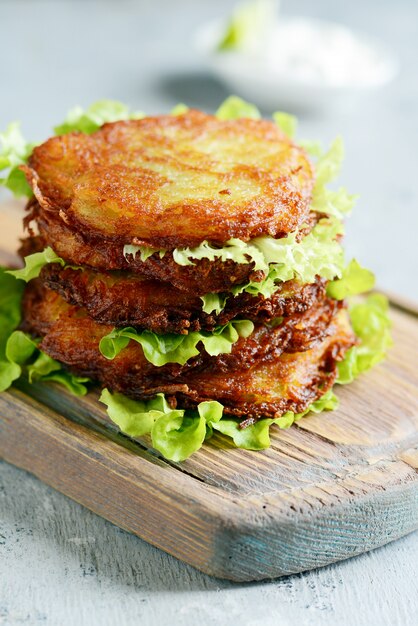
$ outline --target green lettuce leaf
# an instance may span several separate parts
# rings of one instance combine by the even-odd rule
[[[7,362],[0,362],[0,371],[3,371],[3,380],[0,376],[0,391],[4,391],[16,380],[22,375],[25,365],[30,383],[41,381],[45,382],[52,381],[60,383],[75,395],[81,396],[87,394],[87,388],[84,383],[89,382],[88,378],[76,376],[63,369],[63,365],[38,349],[38,341],[33,340],[30,336],[19,330],[14,330],[7,339],[5,354]],[[7,377],[5,365],[9,364],[9,373]],[[35,354],[36,359],[28,363]]]
[[[152,247],[144,245],[138,245],[126,244],[123,248],[123,254],[127,260],[130,254],[135,257],[139,252],[141,261],[144,262],[155,253],[159,254],[160,258],[163,258],[166,253],[165,249],[158,250]]]
[[[274,264],[276,271],[276,280],[286,281],[295,278],[304,283],[314,282],[316,274],[329,279],[342,275],[344,256],[342,248],[336,239],[343,231],[343,224],[337,220],[321,219],[308,235],[297,243],[297,232],[291,233],[285,237],[278,239],[270,237],[258,237],[251,242],[263,255],[265,262],[270,266]]]
[[[87,378],[74,376],[65,370],[61,364],[38,349],[38,342],[25,333],[16,329],[19,325],[21,318],[21,306],[24,284],[13,276],[4,268],[0,267],[0,391],[4,391],[26,371],[30,382],[39,381],[53,381],[58,382],[77,395],[84,395],[88,391],[84,383],[88,382]]]
[[[178,103],[170,112],[170,114],[176,116],[176,115],[180,115],[186,113],[189,109],[189,107],[183,103]]]
[[[81,107],[77,106],[69,111],[66,118],[62,124],[53,128],[56,135],[61,135],[76,131],[90,134],[96,131],[105,123],[131,119],[141,119],[145,115],[141,112],[131,112],[127,106],[121,102],[104,99],[96,102],[91,105],[85,110]]]
[[[232,120],[244,118],[256,119],[260,119],[261,115],[259,111],[255,105],[248,103],[236,96],[229,96],[220,106],[215,113],[216,117],[221,120]]]
[[[312,283],[317,275],[330,280],[341,277],[344,269],[344,252],[340,244],[336,239],[338,235],[343,233],[343,224],[335,218],[322,218],[308,235],[297,243],[297,231],[279,239],[267,236],[256,238],[247,243],[235,238],[230,240],[222,247],[213,247],[206,240],[194,248],[174,249],[173,258],[176,263],[183,266],[193,265],[195,261],[202,259],[213,261],[217,259],[224,261],[231,260],[240,264],[254,263],[254,269],[263,271],[266,275],[265,279],[259,282],[252,282],[234,287],[230,292],[236,295],[244,291],[256,295],[261,294],[268,299],[278,288],[277,283],[295,278],[303,283]],[[143,261],[157,251],[144,246],[125,246],[124,254],[136,254],[140,252]],[[204,296],[205,312],[213,312],[213,301],[210,293]],[[216,301],[216,309],[219,310],[219,305]],[[160,250],[160,255],[166,252]]]
[[[24,173],[20,171],[19,166],[26,163],[29,155],[32,151],[34,146],[26,142],[21,132],[19,122],[11,122],[3,133],[0,133],[0,171],[3,175],[0,179],[0,185],[4,186],[13,192],[16,197],[26,196],[31,197],[32,191],[26,180]]]
[[[268,271],[268,264],[263,255],[256,246],[252,245],[252,242],[247,243],[236,238],[232,238],[222,247],[217,248],[210,245],[208,241],[204,241],[194,248],[189,248],[175,249],[173,252],[173,259],[178,265],[185,266],[194,265],[194,260],[208,259],[213,262],[218,259],[224,262],[228,260],[232,260],[237,263],[246,264],[250,262],[254,262],[254,270]]]
[[[331,182],[339,176],[344,156],[344,144],[342,139],[339,135],[332,143],[328,151],[324,154],[320,156],[315,165],[316,181],[316,186],[322,186]]]
[[[254,424],[243,429],[239,427],[239,423],[235,420],[231,419],[223,419],[212,425],[214,429],[231,438],[237,447],[249,450],[259,450],[269,448],[271,444],[270,437],[270,426],[275,425],[282,429],[287,429],[294,423],[310,412],[319,413],[325,410],[334,410],[338,405],[338,400],[332,390],[329,390],[320,398],[310,405],[310,407],[300,414],[296,414],[289,411],[282,416],[277,418],[263,418]]]
[[[350,316],[353,329],[359,341],[359,345],[353,347],[347,352],[343,361],[338,364],[338,375],[337,382],[341,384],[351,383],[359,374],[368,370],[385,358],[388,350],[393,343],[391,332],[391,321],[389,317],[389,306],[387,298],[381,294],[376,293],[370,295],[366,300],[350,307]]]
[[[153,446],[162,453],[165,458],[178,462],[185,460],[200,448],[205,440],[206,432],[206,422],[204,418],[200,416],[198,418],[186,414],[182,411],[174,411],[161,417],[154,423],[151,434]]]
[[[260,450],[270,447],[270,427],[274,424],[283,429],[289,428],[292,424],[310,411],[318,413],[324,410],[332,410],[338,405],[338,401],[331,389],[299,415],[289,412],[278,418],[272,419],[263,419],[246,428],[241,429],[237,420],[223,417],[223,406],[215,401],[203,402],[198,405],[197,411],[171,409],[162,393],[149,400],[137,401],[118,393],[112,394],[105,388],[99,400],[107,406],[107,412],[110,418],[124,433],[135,439],[149,433],[152,439],[152,445],[167,459],[178,462],[183,461],[200,448],[205,440],[211,437],[215,430],[231,438],[235,446],[250,450]]]
[[[241,51],[251,49],[259,46],[264,39],[269,28],[275,18],[275,3],[270,0],[253,0],[252,2],[240,3],[234,10],[232,15],[227,24],[224,32],[217,46],[218,52]]]
[[[150,399],[141,401],[134,400],[122,394],[118,393],[111,394],[106,388],[102,392],[99,400],[107,406],[107,413],[110,418],[120,429],[124,433],[134,438],[150,433],[155,422],[158,418],[173,411],[161,393]]]
[[[24,288],[24,284],[15,280],[13,277],[8,275],[6,268],[0,266],[0,359],[4,359],[7,340],[8,337],[19,324],[21,319],[21,301]]]
[[[295,278],[302,283],[312,283],[317,275],[330,280],[342,277],[345,264],[343,248],[337,240],[337,236],[343,233],[343,224],[335,218],[322,218],[308,235],[298,242],[296,231],[278,240],[268,236],[256,238],[247,243],[237,239],[231,239],[223,247],[215,248],[205,241],[195,248],[174,249],[173,258],[177,264],[185,266],[193,265],[194,261],[206,258],[212,261],[219,259],[223,261],[232,260],[237,263],[243,264],[254,263],[254,269],[265,272],[265,278],[259,282],[252,281],[246,284],[236,286],[231,289],[233,296],[245,291],[253,295],[262,295],[268,299],[278,288],[278,283],[290,280]],[[140,252],[143,261],[157,251],[143,246],[125,246],[124,253],[136,254]],[[210,293],[203,297],[204,311],[209,313],[215,310],[219,313],[221,299],[215,301]],[[166,252],[160,251],[160,255]]]
[[[20,377],[21,373],[21,368],[18,364],[9,362],[5,360],[0,360],[0,392],[7,390],[13,383],[16,380]]]
[[[339,190],[335,191],[330,190],[325,187],[320,188],[316,186],[314,190],[311,206],[311,210],[341,219],[345,216],[350,214],[357,200],[358,196],[350,194],[342,186]]]
[[[173,254],[174,261],[182,266],[193,265],[194,261],[206,258],[212,261],[219,259],[223,261],[232,260],[237,263],[244,264],[254,261],[254,269],[264,271],[267,275],[265,281],[239,286],[233,293],[244,291],[251,293],[261,293],[271,295],[277,288],[275,281],[285,281],[295,278],[305,283],[312,282],[317,274],[331,280],[336,277],[341,277],[344,267],[344,254],[341,246],[335,238],[344,231],[342,223],[335,219],[329,219],[323,218],[302,241],[296,242],[297,232],[290,233],[288,236],[278,239],[268,236],[256,238],[247,243],[237,239],[231,239],[222,247],[218,248],[211,246],[206,240],[194,248],[174,249]],[[156,251],[142,246],[129,246],[129,253],[141,252],[141,261],[145,259]]]
[[[363,267],[354,259],[345,267],[341,278],[330,282],[327,287],[327,295],[338,300],[342,300],[349,296],[355,295],[369,291],[374,287],[375,279],[374,273]]]
[[[57,256],[51,247],[46,247],[42,252],[36,253],[26,256],[24,260],[25,264],[24,268],[16,270],[9,270],[7,273],[13,276],[14,278],[28,282],[33,279],[38,277],[44,265],[51,263],[59,263],[62,267],[65,266],[65,261],[61,258]]]
[[[200,403],[197,408],[197,416],[195,411],[173,411],[158,418],[153,425],[151,432],[152,443],[154,448],[161,452],[164,457],[175,462],[180,462],[186,459],[200,448],[205,440],[208,428],[210,429],[222,418],[223,408],[221,404],[215,401]],[[183,415],[178,415],[178,413],[183,413]]]
[[[30,383],[39,381],[46,382],[55,382],[60,384],[73,394],[78,396],[82,396],[86,394],[88,389],[85,383],[90,383],[89,378],[74,375],[64,369],[61,363],[53,359],[48,355],[38,349],[37,358],[27,366],[28,379]]]
[[[336,237],[343,232],[342,223],[334,219],[321,219],[309,234],[299,242],[296,241],[296,233],[291,233],[286,237],[275,239],[271,237],[262,237],[252,240],[251,244],[262,253],[268,269],[267,277],[260,282],[252,282],[232,288],[232,293],[236,295],[244,291],[254,295],[260,294],[267,298],[271,297],[278,288],[278,283],[294,279],[304,284],[314,282],[316,275],[331,280],[337,277],[341,277],[344,269],[344,251]]]
[[[294,413],[288,412],[279,418],[263,418],[254,424],[243,429],[239,427],[239,423],[235,420],[231,419],[223,419],[219,422],[213,425],[213,429],[218,431],[232,439],[236,447],[251,450],[260,450],[270,447],[270,439],[269,432],[271,425],[275,424],[282,428],[288,428],[294,423]]]
[[[60,363],[60,370],[35,380],[39,380],[43,382],[54,382],[59,384],[66,388],[71,394],[78,396],[83,396],[87,394],[88,390],[86,384],[91,382],[89,378],[74,375],[62,368]]]
[[[203,303],[202,311],[206,313],[210,314],[214,312],[218,316],[225,307],[226,301],[228,296],[217,293],[211,293],[200,297]]]
[[[21,369],[18,363],[9,360],[6,353],[8,339],[20,322],[21,316],[20,305],[24,286],[12,277],[6,274],[5,268],[0,267],[0,392],[6,390],[20,375]]]
[[[297,416],[303,416],[310,412],[316,413],[320,413],[325,410],[329,411],[334,410],[339,406],[339,401],[333,390],[334,389],[330,389],[313,403],[310,406],[306,411],[300,414],[297,414],[295,421],[300,418]]]
[[[282,111],[277,112],[273,113],[273,118],[276,123],[283,132],[286,135],[290,138],[293,138],[295,136],[297,128],[297,120],[296,116],[290,114]]]
[[[214,356],[231,352],[233,344],[241,337],[247,337],[253,332],[254,326],[252,322],[247,320],[233,320],[224,326],[216,328],[213,332],[197,331],[191,332],[187,335],[171,334],[165,334],[159,335],[149,330],[138,331],[130,327],[119,329],[114,329],[102,338],[99,345],[100,352],[109,360],[113,360],[128,344],[131,339],[137,342],[142,346],[145,358],[155,366],[162,366],[168,363],[177,363],[184,365],[189,359],[200,354],[197,345],[201,342],[209,355]]]
[[[19,365],[24,364],[33,354],[37,347],[36,343],[30,336],[19,330],[14,330],[7,340],[5,354],[6,352],[6,357],[9,362],[13,362]]]
[[[313,157],[318,158],[323,154],[323,150],[321,142],[314,140],[298,140],[298,145],[304,149],[309,155]]]
[[[327,188],[327,185],[331,182],[339,175],[344,157],[344,145],[341,137],[337,137],[331,145],[327,153],[320,155],[315,164],[316,181],[315,183],[311,205],[311,210],[341,219],[349,215],[357,199],[356,195],[348,194],[345,188],[342,187],[335,191]],[[305,141],[305,148],[308,146]]]
[[[158,394],[149,400],[137,401],[118,393],[111,394],[108,390],[104,389],[99,400],[107,406],[107,412],[110,418],[120,429],[124,433],[134,438],[150,433],[153,447],[160,452],[167,459],[177,462],[183,461],[200,448],[206,437],[207,429],[211,427],[222,418],[223,406],[216,401],[204,402],[199,404],[196,411],[190,411],[172,409],[166,401],[163,394]]]

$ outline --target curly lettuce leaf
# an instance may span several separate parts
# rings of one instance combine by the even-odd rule
[[[220,105],[215,114],[218,119],[223,120],[232,120],[244,118],[256,119],[260,119],[261,115],[256,106],[243,100],[237,96],[230,96]]]
[[[7,273],[13,276],[14,278],[28,282],[33,279],[38,277],[44,265],[51,263],[59,263],[63,268],[65,265],[65,261],[61,258],[57,256],[51,247],[47,247],[42,252],[36,253],[26,256],[24,260],[25,264],[24,268],[16,270],[9,270]]]
[[[102,392],[99,400],[107,406],[107,413],[111,420],[119,427],[121,431],[133,438],[138,437],[151,432],[154,422],[160,417],[171,412],[172,410],[165,399],[164,395],[160,393],[148,400],[141,401],[132,399],[119,393],[112,394],[105,388]]]
[[[21,318],[21,303],[24,287],[23,283],[15,280],[12,276],[8,275],[6,268],[0,266],[0,359],[4,357],[7,339],[13,330],[19,325]]]
[[[134,438],[150,433],[153,447],[157,450],[167,459],[177,462],[183,461],[200,448],[205,440],[208,429],[221,419],[223,411],[222,405],[215,401],[203,402],[198,405],[197,411],[172,409],[165,399],[163,394],[158,394],[149,400],[137,401],[118,393],[113,394],[104,388],[99,400],[106,405],[108,416],[120,429],[124,433]]]
[[[387,298],[381,294],[376,293],[370,295],[366,300],[350,307],[350,316],[353,329],[359,341],[359,345],[354,346],[347,352],[343,361],[338,364],[338,375],[337,382],[341,384],[351,383],[357,376],[373,367],[384,359],[393,342],[391,334],[391,321],[389,317],[389,306]]]
[[[175,115],[173,116],[180,115],[181,115],[189,111],[189,107],[185,104],[183,103],[179,103],[170,111],[170,115]]]
[[[350,214],[359,196],[348,193],[345,188],[341,187],[336,191],[330,190],[325,187],[320,188],[316,186],[314,190],[311,206],[311,210],[341,219]]]
[[[316,140],[307,140],[299,139],[297,143],[301,147],[312,157],[319,158],[323,153],[323,148],[321,142]]]
[[[212,356],[231,352],[233,344],[241,337],[247,337],[253,332],[254,326],[252,322],[247,320],[233,320],[227,324],[217,328],[212,332],[196,331],[183,335],[169,333],[160,335],[148,330],[138,331],[130,327],[119,329],[114,329],[102,338],[99,345],[100,353],[111,361],[127,346],[130,340],[138,342],[142,347],[145,358],[154,365],[159,367],[169,363],[178,363],[183,365],[190,359],[199,354],[198,344],[202,343],[207,353]]]
[[[288,428],[294,423],[294,413],[288,412],[279,418],[264,418],[252,425],[245,428],[240,428],[238,421],[231,419],[223,419],[219,422],[213,425],[213,429],[231,438],[236,447],[249,450],[260,450],[270,447],[270,438],[269,433],[271,425],[275,424],[281,428]]]
[[[212,435],[215,430],[230,438],[236,447],[251,450],[260,450],[270,447],[270,426],[275,425],[282,429],[287,429],[295,422],[310,411],[318,413],[324,410],[333,410],[339,403],[332,389],[328,391],[300,415],[289,412],[278,418],[261,419],[253,425],[243,429],[239,427],[239,421],[223,417],[223,407],[219,402],[213,401],[202,402],[197,406],[197,411],[172,409],[161,393],[149,400],[137,401],[118,393],[112,394],[105,388],[99,400],[107,406],[108,417],[119,427],[122,432],[134,438],[150,434],[152,439],[152,445],[167,459],[178,462],[183,461],[200,448]]]
[[[66,371],[61,364],[39,350],[38,343],[25,333],[17,329],[21,320],[21,306],[24,284],[13,276],[4,268],[0,267],[0,391],[4,391],[26,371],[30,382],[41,381],[53,381],[58,382],[77,395],[83,395],[88,392],[85,384],[89,379],[75,376]]]
[[[287,429],[294,423],[310,412],[319,413],[325,410],[334,410],[338,405],[338,400],[332,390],[329,390],[321,397],[313,403],[304,412],[297,414],[289,411],[280,417],[276,418],[263,418],[252,425],[242,429],[237,421],[233,419],[223,419],[213,425],[213,429],[218,431],[231,438],[236,447],[251,450],[259,450],[269,448],[271,444],[270,437],[270,426],[275,425],[282,429]]]
[[[315,164],[316,179],[311,204],[311,210],[341,219],[350,214],[358,196],[350,194],[342,187],[335,191],[327,188],[328,184],[338,177],[340,172],[344,155],[344,145],[341,137],[337,137],[331,145],[328,151],[324,154],[320,154]]]
[[[336,238],[343,232],[343,224],[337,220],[321,219],[308,235],[298,242],[296,232],[291,233],[285,237],[278,239],[270,237],[259,237],[251,241],[262,254],[268,266],[274,265],[277,272],[276,280],[286,281],[296,278],[301,282],[306,283],[313,282],[316,275],[331,279],[342,274],[344,259],[343,249]]]
[[[224,262],[228,260],[232,260],[237,263],[243,264],[254,263],[254,269],[264,271],[268,270],[268,265],[262,253],[251,242],[247,243],[237,238],[231,238],[223,247],[212,247],[207,240],[193,248],[178,248],[173,251],[173,259],[178,265],[185,266],[194,265],[196,260],[207,259],[211,261],[220,260]]]
[[[4,186],[10,190],[16,197],[31,196],[32,192],[23,172],[19,169],[20,165],[25,164],[30,153],[32,152],[34,145],[26,142],[21,132],[19,122],[13,122],[9,124],[4,132],[0,134],[0,171],[3,175],[0,179],[0,185]]]
[[[123,248],[123,254],[127,260],[131,254],[134,258],[139,252],[141,261],[144,262],[155,253],[159,254],[160,258],[163,258],[166,253],[165,249],[158,250],[152,247],[144,245],[140,245],[126,244]]]
[[[97,101],[84,110],[81,106],[75,107],[69,111],[63,123],[53,128],[56,135],[61,135],[76,131],[91,134],[100,128],[105,123],[131,119],[141,119],[145,114],[141,112],[131,112],[129,108],[123,103],[116,101],[104,99]]]
[[[8,339],[20,322],[21,316],[20,305],[24,286],[6,273],[5,268],[0,267],[0,391],[6,390],[20,375],[21,369],[18,363],[9,360],[6,353]]]
[[[327,288],[327,295],[338,300],[342,300],[349,296],[360,294],[369,291],[374,287],[375,279],[373,272],[361,266],[356,259],[352,259],[350,263],[345,268],[342,275],[339,279],[329,282]]]
[[[30,383],[41,381],[45,382],[52,381],[60,383],[75,395],[81,396],[87,394],[87,388],[84,383],[89,382],[88,378],[74,375],[64,369],[61,363],[53,359],[38,349],[38,342],[34,340],[27,334],[19,330],[14,330],[7,339],[6,348],[6,358],[11,372],[13,372],[13,378],[8,381],[0,378],[0,391],[4,391],[16,380],[21,376],[25,369]],[[3,362],[3,374],[5,368]],[[35,354],[36,359],[32,359]]]
[[[252,282],[234,287],[231,291],[234,295],[245,291],[254,295],[261,294],[268,299],[278,288],[277,283],[295,278],[303,283],[312,283],[317,275],[330,280],[341,278],[344,268],[344,252],[336,237],[344,232],[342,222],[334,218],[322,218],[307,236],[298,243],[296,231],[278,239],[268,236],[258,237],[247,243],[235,238],[231,239],[222,247],[211,246],[207,240],[194,248],[174,249],[173,258],[176,263],[183,266],[194,265],[195,261],[203,259],[227,261],[231,260],[240,264],[254,263],[254,270],[261,270],[266,274],[265,279],[259,282]],[[124,255],[140,253],[143,262],[157,250],[145,246],[125,246]],[[212,312],[210,299],[210,293],[204,299],[205,312]],[[160,250],[160,255],[166,252]],[[215,307],[219,310],[218,302]]]
[[[272,116],[278,127],[282,130],[284,134],[291,138],[295,136],[297,128],[297,119],[295,115],[280,111],[276,111]]]
[[[214,312],[217,316],[221,313],[225,306],[226,302],[228,296],[217,293],[210,293],[200,297],[203,304],[202,309],[204,313],[210,314]]]
[[[260,282],[252,281],[246,284],[234,287],[231,292],[236,295],[244,291],[254,295],[260,294],[267,298],[271,297],[278,288],[278,283],[294,279],[304,284],[314,282],[317,275],[330,280],[342,276],[345,262],[343,249],[336,238],[343,231],[343,225],[337,220],[321,219],[309,234],[299,242],[296,241],[297,233],[291,233],[286,237],[275,239],[271,237],[262,237],[252,240],[252,244],[263,254],[268,270],[266,277]]]
[[[55,253],[51,247],[47,247],[41,252],[32,254],[25,257],[25,267],[17,270],[8,270],[7,273],[17,279],[27,282],[38,277],[44,265],[51,263],[58,263],[63,267],[70,267],[74,269],[84,270],[79,266],[75,266],[67,265],[65,261]],[[228,295],[214,294],[207,294],[201,297],[203,305],[202,310],[209,314],[215,311],[217,315],[223,310]],[[125,246],[125,257],[129,254],[136,254],[138,251],[138,246]],[[144,260],[154,253],[155,249],[149,248],[148,251],[141,250],[141,259],[144,255]],[[160,256],[163,256],[164,251],[159,251]]]
[[[186,459],[200,448],[207,437],[207,431],[212,432],[212,427],[221,420],[223,412],[223,406],[216,401],[207,401],[199,404],[196,411],[174,411],[170,414],[165,414],[155,421],[151,431],[151,437],[154,448],[161,452],[164,457],[175,462],[180,462]],[[179,412],[183,413],[183,416],[178,415]]]
[[[324,154],[320,156],[315,165],[316,179],[316,184],[322,186],[331,182],[339,176],[344,158],[344,145],[342,137],[338,136],[332,143],[328,151]]]

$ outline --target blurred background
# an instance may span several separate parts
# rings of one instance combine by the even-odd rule
[[[347,251],[375,271],[381,286],[418,299],[418,284],[414,270],[418,267],[417,153],[414,141],[418,134],[418,86],[416,25],[418,17],[418,3],[411,0],[354,0],[350,3],[340,0],[285,0],[281,2],[280,17],[298,16],[332,21],[379,40],[387,51],[390,67],[383,86],[375,89],[346,89],[336,103],[333,90],[323,90],[323,80],[315,84],[315,67],[306,87],[289,104],[289,86],[273,73],[268,74],[264,86],[255,84],[262,74],[248,57],[231,58],[240,51],[212,53],[207,44],[206,29],[213,20],[225,20],[228,26],[236,2],[227,0],[0,0],[2,59],[0,66],[0,129],[4,129],[10,120],[21,120],[25,137],[38,142],[50,135],[52,126],[62,121],[68,109],[76,105],[86,106],[101,98],[116,99],[151,114],[169,111],[178,101],[212,112],[231,91],[245,98],[247,93],[237,93],[235,82],[221,82],[223,68],[232,66],[232,77],[240,72],[243,88],[251,86],[264,115],[285,107],[299,115],[299,137],[319,140],[326,144],[338,134],[344,135],[347,159],[339,182],[361,197],[347,226]],[[343,73],[329,38],[319,33],[320,56],[336,59],[331,67],[336,83]],[[305,71],[303,64],[314,50],[300,33],[301,58],[290,57],[288,71]],[[367,59],[358,54],[352,57],[349,69],[353,77],[363,76]],[[281,52],[277,49],[270,58],[270,71]],[[264,63],[259,49],[254,53],[258,64]],[[271,101],[277,90],[277,106],[271,107]]]

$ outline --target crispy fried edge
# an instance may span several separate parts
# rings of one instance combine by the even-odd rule
[[[172,252],[168,251],[162,259],[157,252],[143,262],[139,255],[131,256],[128,261],[123,252],[123,247],[113,245],[111,241],[103,239],[90,239],[87,233],[82,234],[73,230],[61,220],[41,210],[35,198],[28,203],[28,213],[24,220],[24,227],[30,230],[32,222],[36,222],[43,244],[51,246],[58,255],[72,265],[84,265],[101,271],[112,270],[125,270],[168,283],[194,296],[230,291],[233,286],[249,283],[249,281],[258,282],[263,281],[264,273],[260,271],[254,271],[254,263],[238,264],[231,260],[225,261],[204,259],[195,261],[192,266],[181,266],[174,261]],[[305,228],[300,231],[298,238],[301,239],[309,233],[317,222],[319,214],[312,212]]]
[[[222,244],[232,237],[248,240],[261,235],[279,236],[293,231],[306,219],[310,203],[314,177],[311,164],[304,150],[291,142],[274,123],[263,120],[246,120],[221,121],[213,116],[191,110],[182,116],[159,116],[107,124],[89,136],[77,133],[52,138],[34,149],[27,166],[22,167],[38,201],[45,211],[59,215],[73,230],[83,232],[89,231],[120,244],[133,243],[135,238],[158,248],[193,247],[208,238],[214,243]],[[112,149],[119,153],[121,149],[121,137],[115,143],[115,136],[128,128],[141,128],[173,126],[192,128],[195,123],[198,134],[214,127],[225,129],[225,133],[250,131],[255,136],[264,141],[276,141],[287,146],[289,153],[288,161],[297,158],[297,164],[288,174],[274,178],[271,171],[252,165],[236,165],[228,176],[244,172],[262,186],[260,193],[254,200],[237,203],[235,220],[230,203],[222,204],[222,199],[229,196],[218,195],[212,199],[192,202],[186,201],[176,206],[175,211],[167,209],[165,215],[159,215],[156,223],[154,214],[150,216],[151,196],[143,209],[143,219],[138,221],[139,230],[132,232],[124,232],[129,221],[124,217],[120,218],[114,235],[105,234],[98,224],[97,229],[72,209],[74,197],[64,192],[65,188],[49,177],[44,179],[40,172],[47,167],[52,169],[61,154],[78,156],[80,172],[92,171],[92,167],[102,167],[106,172],[106,159],[101,166],[101,155],[108,159]],[[180,234],[176,231],[183,227],[190,219],[193,224],[188,233]],[[129,207],[129,194],[120,192],[125,209]],[[179,208],[188,219],[179,219]],[[103,185],[106,178],[103,172],[100,178]],[[111,183],[108,193],[115,193]],[[142,183],[146,188],[147,184],[146,176]],[[140,228],[140,223],[144,223],[144,233]],[[145,172],[143,165],[137,171]],[[153,141],[159,141],[156,134]]]
[[[138,399],[151,396],[159,392],[169,394],[172,403],[179,402],[182,407],[191,407],[204,400],[218,399],[225,405],[225,413],[244,418],[245,425],[267,416],[276,416],[288,410],[299,412],[303,410],[329,387],[335,379],[336,363],[354,342],[354,336],[348,333],[342,337],[332,334],[335,330],[335,319],[342,313],[335,313],[328,328],[328,333],[320,342],[319,337],[305,354],[317,350],[322,344],[326,348],[318,363],[318,375],[312,379],[312,383],[302,394],[301,398],[285,398],[273,403],[252,403],[244,401],[237,402],[232,392],[222,397],[210,396],[199,390],[199,382],[207,378],[212,390],[215,377],[224,370],[221,360],[216,363],[217,356],[193,365],[189,363],[184,367],[173,364],[157,369],[144,359],[141,348],[136,344],[128,346],[114,361],[108,362],[98,351],[98,328],[108,332],[107,327],[101,327],[84,315],[84,320],[88,325],[85,339],[89,340],[84,346],[82,333],[83,313],[80,319],[80,309],[67,305],[57,294],[53,294],[52,303],[45,296],[45,290],[34,282],[26,289],[23,306],[24,318],[24,329],[42,337],[41,348],[50,356],[64,363],[74,372],[98,380],[104,385]],[[246,368],[247,373],[262,367],[280,367],[281,349],[276,350],[270,352],[270,358],[254,360],[251,367]],[[237,369],[226,368],[227,376],[234,376],[230,385],[248,391],[248,379],[243,371],[241,358]],[[64,340],[67,332],[71,340],[59,349],[59,342]],[[248,367],[248,343],[247,350],[240,353]],[[143,368],[142,385],[138,386],[138,371]],[[299,351],[293,358],[303,358]],[[64,309],[64,320],[58,318]],[[68,326],[65,317],[73,322]],[[290,358],[289,352],[282,358]],[[273,369],[275,377],[279,373]],[[286,372],[286,362],[283,366]],[[194,381],[195,388],[191,387]]]
[[[168,284],[150,279],[141,280],[137,275],[102,273],[87,269],[77,270],[70,268],[63,268],[58,264],[48,264],[42,269],[40,277],[45,286],[59,293],[68,303],[86,308],[88,315],[98,322],[118,326],[132,326],[160,333],[170,333],[185,334],[191,331],[212,330],[218,325],[223,325],[238,317],[258,322],[268,322],[275,318],[303,312],[325,297],[325,282],[319,278],[315,283],[301,286],[295,281],[285,282],[271,298],[243,293],[235,297],[229,296],[221,314],[202,312],[203,302],[199,297],[190,298],[183,292]]]

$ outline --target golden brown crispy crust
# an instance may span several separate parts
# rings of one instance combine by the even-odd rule
[[[230,260],[223,262],[218,259],[214,261],[203,259],[190,266],[181,266],[175,262],[171,252],[165,254],[162,259],[157,253],[148,258],[145,262],[141,261],[140,255],[125,257],[122,246],[118,246],[106,240],[88,241],[80,232],[76,232],[67,227],[64,222],[39,215],[36,221],[43,241],[47,245],[51,246],[57,254],[70,264],[77,265],[85,265],[102,271],[111,270],[126,270],[164,282],[168,282],[184,292],[195,295],[228,291],[235,285],[243,284],[252,280],[261,281],[265,275],[261,272],[253,272],[253,263],[245,264],[238,264]]]
[[[31,222],[36,221],[40,234],[37,251],[48,245],[52,247],[56,253],[70,264],[83,265],[103,271],[110,270],[125,270],[171,284],[192,296],[229,291],[235,285],[241,285],[250,281],[259,282],[265,277],[263,272],[253,270],[253,263],[238,264],[230,260],[226,261],[204,259],[195,261],[192,266],[181,266],[174,261],[172,252],[167,252],[162,259],[157,253],[142,262],[139,255],[125,257],[122,245],[116,245],[110,240],[92,238],[91,234],[74,231],[55,215],[41,210],[35,198],[28,203],[28,214],[24,221],[25,227],[31,230]],[[319,213],[311,212],[298,233],[299,240],[308,234],[317,222],[319,217]],[[24,255],[29,253],[29,241],[24,247]]]
[[[255,362],[274,359],[286,350],[290,352],[307,350],[324,338],[336,310],[342,306],[340,302],[324,297],[312,305],[309,310],[283,318],[279,318],[270,324],[257,323],[250,337],[240,339],[233,345],[231,354],[222,354],[216,357],[209,356],[200,345],[201,352],[182,367],[176,364],[169,364],[161,368],[154,368],[156,375],[173,371],[175,375],[191,369],[202,368],[217,371],[246,369],[253,366]],[[25,329],[40,335],[49,335],[57,329],[68,324],[70,319],[76,319],[82,333],[91,332],[92,336],[101,338],[112,330],[113,326],[105,324],[98,324],[90,318],[86,309],[69,305],[57,294],[46,290],[39,278],[27,287],[24,299]],[[65,361],[65,349],[60,360]],[[142,348],[138,347],[142,355]]]
[[[91,135],[76,132],[52,138],[34,149],[28,164],[23,169],[43,211],[63,220],[74,232],[90,233],[92,237],[105,239],[119,245],[141,243],[157,248],[193,247],[205,240],[221,245],[234,236],[245,241],[260,235],[282,236],[298,228],[308,215],[313,183],[313,170],[306,153],[285,136],[275,123],[263,120],[244,119],[225,121],[195,110],[176,116],[166,115],[106,124]]]
[[[229,296],[221,314],[202,312],[203,302],[198,296],[192,296],[166,283],[125,272],[98,272],[88,269],[78,270],[67,267],[63,268],[58,264],[48,264],[41,270],[40,278],[47,287],[59,293],[68,303],[84,307],[92,318],[101,323],[117,326],[133,326],[154,331],[158,333],[172,333],[185,334],[190,331],[213,330],[215,326],[224,325],[237,316],[257,322],[268,322],[275,318],[303,312],[325,298],[325,281],[319,279],[313,284],[301,285],[294,281],[283,283],[275,294],[270,298],[243,293],[235,297]]]
[[[240,339],[233,348],[232,354],[209,358],[201,355],[184,366],[171,364],[158,368],[147,362],[139,345],[132,342],[112,361],[107,360],[98,352],[99,339],[112,328],[95,323],[82,309],[69,305],[57,294],[42,287],[39,281],[33,281],[26,289],[23,305],[23,329],[43,338],[40,346],[46,353],[67,365],[72,371],[99,381],[102,385],[136,398],[149,397],[158,392],[166,393],[172,403],[178,402],[181,407],[195,406],[199,401],[215,399],[225,404],[225,413],[237,416],[249,423],[264,416],[278,416],[289,410],[300,412],[325,391],[335,378],[335,363],[355,341],[345,311],[329,307],[319,308],[312,317],[317,319],[310,326],[308,314],[301,316],[295,326],[296,334],[287,325],[270,330],[264,326],[258,327],[249,339]],[[303,338],[303,346],[311,348],[303,352],[283,353],[283,347],[297,349],[298,341]]]

